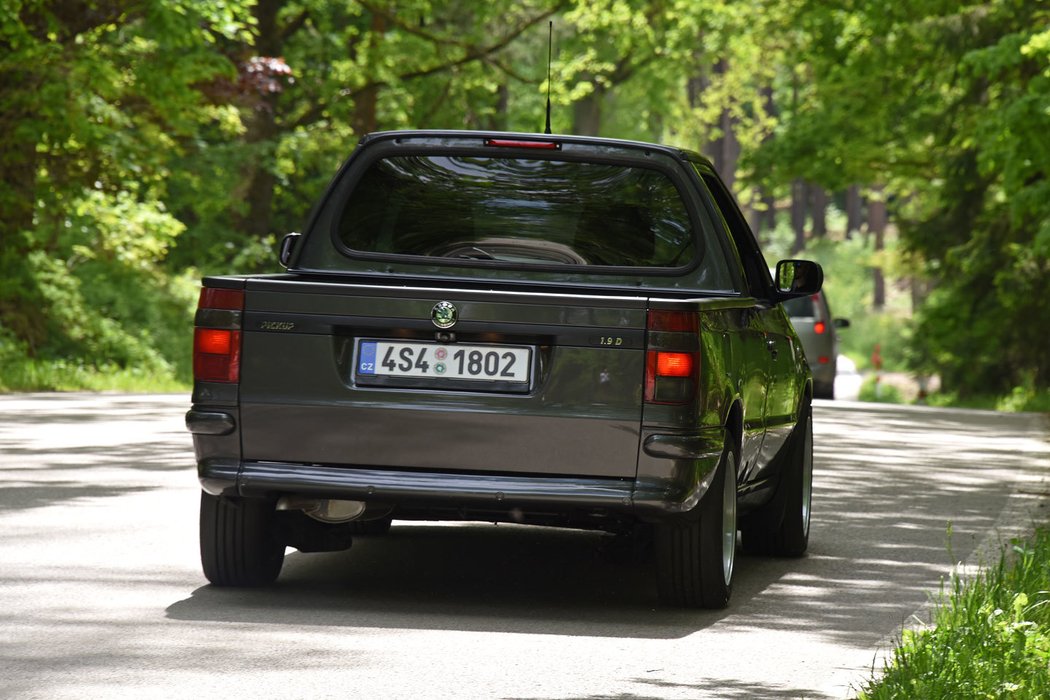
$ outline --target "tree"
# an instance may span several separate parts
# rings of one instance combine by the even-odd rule
[[[759,162],[781,163],[791,176],[802,174],[832,189],[851,184],[882,185],[907,253],[922,262],[933,289],[919,313],[914,360],[917,368],[940,373],[949,387],[960,392],[1004,392],[1022,384],[1044,389],[1050,384],[1050,359],[1032,330],[1050,327],[1050,308],[1032,301],[1045,298],[1050,272],[1050,148],[1045,137],[1050,120],[1050,9],[1041,3],[1000,0],[946,4],[937,0],[925,0],[899,5],[857,3],[843,6],[812,3],[801,6],[799,26],[804,29],[803,54],[813,79],[797,111],[788,116],[778,137],[758,156]]]
[[[165,361],[149,349],[149,312],[131,314],[116,292],[124,280],[135,277],[157,290],[165,286],[154,266],[184,227],[162,205],[170,154],[181,135],[191,134],[212,115],[196,85],[233,68],[216,46],[247,31],[247,13],[241,1],[218,5],[200,0],[142,0],[134,2],[64,0],[55,2],[9,2],[0,20],[0,103],[6,105],[0,116],[0,209],[0,344],[13,344],[32,356],[79,354],[94,362]]]

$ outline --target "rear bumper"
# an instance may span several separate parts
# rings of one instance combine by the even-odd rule
[[[198,463],[198,474],[202,488],[213,495],[249,497],[272,497],[290,495],[363,501],[409,508],[440,508],[490,512],[513,511],[625,515],[656,521],[695,512],[713,477],[722,449],[720,430],[715,437],[660,435],[647,438],[637,479],[466,473],[387,469],[263,461],[247,462],[208,458]]]

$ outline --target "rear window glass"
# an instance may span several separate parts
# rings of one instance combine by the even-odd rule
[[[556,160],[434,155],[413,155],[384,158],[371,165],[356,185],[338,223],[338,235],[346,248],[365,253],[421,256],[527,265],[568,265],[675,268],[692,264],[697,257],[693,227],[681,195],[672,180],[660,170],[620,165]]]

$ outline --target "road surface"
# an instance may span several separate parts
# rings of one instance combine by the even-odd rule
[[[845,698],[865,680],[874,659],[958,561],[985,556],[1009,529],[1040,516],[1049,456],[1043,417],[829,402],[815,406],[817,461],[811,553],[798,561],[740,556],[732,606],[721,612],[676,611],[658,606],[650,561],[614,547],[600,534],[489,525],[397,524],[386,538],[360,538],[348,553],[290,555],[276,587],[264,590],[220,590],[204,584],[197,553],[197,491],[189,437],[182,426],[187,396],[0,395],[0,696],[13,698],[172,697],[629,699],[716,698]]]

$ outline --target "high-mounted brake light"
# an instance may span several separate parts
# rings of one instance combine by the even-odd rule
[[[560,150],[561,146],[558,142],[504,139],[485,139],[485,146],[495,147],[516,148],[548,150]]]
[[[194,381],[237,383],[239,379],[241,344],[240,317],[244,307],[244,291],[238,289],[206,288],[201,289],[198,305],[198,325],[194,331],[193,359]]]
[[[647,346],[644,394],[646,403],[680,405],[688,404],[695,398],[700,369],[699,332],[698,314],[693,311],[649,310],[647,320],[648,341]]]

